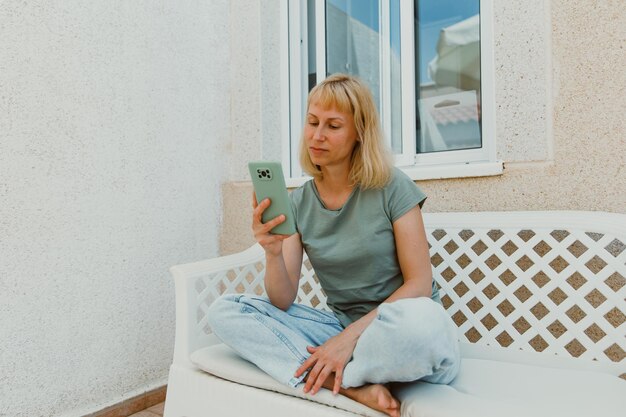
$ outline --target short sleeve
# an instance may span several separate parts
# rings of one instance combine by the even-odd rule
[[[291,201],[292,211],[294,216],[296,231],[298,233],[300,233],[300,229],[298,223],[298,210],[300,203],[302,199],[302,187],[290,191],[289,196]]]
[[[397,168],[394,168],[393,178],[389,184],[385,187],[386,191],[386,206],[389,217],[392,223],[401,217],[418,204],[421,209],[427,197],[419,187],[403,172]]]

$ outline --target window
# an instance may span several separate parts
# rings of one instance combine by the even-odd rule
[[[491,0],[300,0],[284,2],[288,9],[289,69],[290,152],[285,165],[289,165],[292,178],[302,177],[297,154],[308,91],[320,80],[337,71],[357,75],[367,83],[372,91],[380,114],[385,135],[395,155],[396,165],[401,166],[416,179],[472,175],[491,175],[501,172],[501,163],[496,162],[495,143],[493,62]]]

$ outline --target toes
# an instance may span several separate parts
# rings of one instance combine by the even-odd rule
[[[399,403],[392,397],[390,401],[390,406],[388,407],[389,415],[392,417],[400,417],[400,414]]]
[[[393,405],[384,391],[379,391],[377,399],[378,405],[384,409],[394,408],[393,407]]]

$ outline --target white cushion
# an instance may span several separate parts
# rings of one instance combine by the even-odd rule
[[[464,359],[462,370],[451,385],[458,391],[470,393],[487,401],[503,401],[524,410],[531,406],[539,411],[541,415],[558,416],[626,416],[626,381],[614,376],[597,372],[562,369],[476,359]]]
[[[342,395],[333,395],[332,391],[322,389],[314,396],[303,392],[302,387],[292,388],[279,383],[253,364],[242,358],[234,351],[226,345],[220,343],[196,351],[190,356],[190,360],[201,369],[211,374],[230,381],[246,385],[297,397],[345,410],[361,415],[371,417],[383,417],[387,415],[369,408]]]
[[[626,408],[626,382],[614,376],[596,372],[549,368],[530,365],[480,359],[464,358],[457,378],[449,385],[438,385],[421,382],[394,385],[393,392],[402,402],[402,417],[430,417],[551,416],[583,416],[622,417]],[[279,383],[252,364],[238,356],[233,350],[221,343],[195,351],[191,356],[191,361],[201,369],[221,378],[242,384],[307,399],[365,416],[384,416],[379,413],[341,395],[335,396],[329,391],[323,389],[314,396],[303,393],[302,388],[290,388]]]

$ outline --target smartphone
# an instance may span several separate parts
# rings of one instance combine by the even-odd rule
[[[281,164],[273,161],[250,161],[248,165],[257,201],[258,204],[266,198],[270,199],[271,204],[263,213],[261,222],[265,223],[282,214],[286,216],[286,220],[272,229],[269,233],[290,235],[296,233],[295,220],[289,196],[287,190]]]

